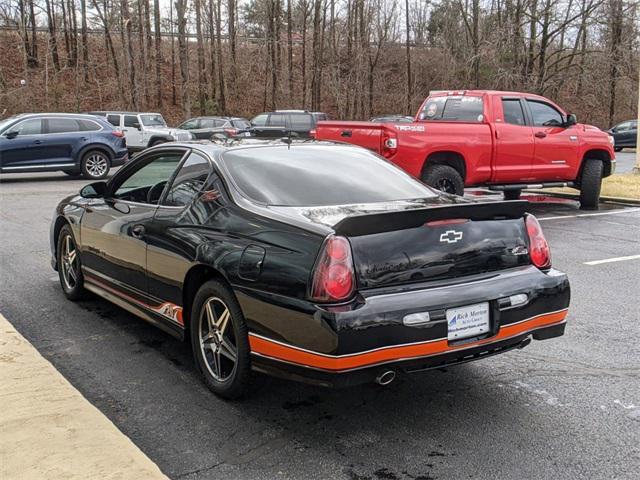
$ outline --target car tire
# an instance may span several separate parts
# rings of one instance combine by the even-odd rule
[[[506,190],[503,192],[505,201],[506,200],[516,200],[520,199],[522,191],[521,189],[515,189],[511,190]]]
[[[70,300],[74,301],[82,299],[86,296],[86,291],[84,288],[84,280],[82,272],[80,254],[70,225],[65,225],[61,229],[57,239],[57,249],[56,254],[59,278],[62,289],[66,297]],[[73,254],[72,258],[69,257]]]
[[[619,152],[623,150],[623,147],[614,147],[614,151],[617,152]]]
[[[600,194],[604,165],[602,160],[596,159],[586,159],[585,162],[582,173],[580,185],[580,205],[582,209],[598,209]]]
[[[195,362],[208,388],[218,396],[229,399],[236,399],[242,396],[248,391],[251,375],[250,350],[246,322],[239,305],[232,291],[224,284],[217,280],[210,280],[203,284],[195,295],[191,311],[190,326],[191,341]]]
[[[91,150],[83,155],[81,163],[81,170],[82,174],[86,179],[93,180],[99,180],[105,178],[109,172],[111,163],[108,155],[102,151],[98,150]]]
[[[437,164],[435,165],[428,166],[422,177],[423,182],[436,189],[444,192],[461,196],[464,194],[464,180],[458,171],[449,165]]]

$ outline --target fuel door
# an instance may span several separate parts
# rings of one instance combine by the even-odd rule
[[[254,245],[250,245],[243,250],[239,265],[239,277],[245,280],[256,281],[259,277],[261,272],[264,259],[266,252],[264,248]]]

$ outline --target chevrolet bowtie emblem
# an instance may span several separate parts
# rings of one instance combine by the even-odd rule
[[[440,242],[452,243],[456,243],[457,242],[463,238],[463,232],[461,232],[453,230],[448,230],[440,235]]]

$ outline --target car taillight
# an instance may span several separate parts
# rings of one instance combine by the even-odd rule
[[[224,131],[227,136],[235,136],[237,133],[237,129],[229,128],[224,129]]]
[[[351,249],[350,245],[346,238],[337,236],[332,236],[327,239],[324,245],[322,252],[316,264],[311,287],[311,296],[313,300],[321,302],[338,302],[346,300],[351,297],[354,291],[355,283],[355,277]]]
[[[398,141],[396,136],[394,132],[384,131],[382,137],[381,153],[385,158],[389,158],[393,156],[397,151]]]
[[[529,253],[532,264],[541,269],[551,267],[551,255],[549,246],[545,238],[540,225],[536,217],[530,214],[526,216],[525,221],[530,244],[529,249]]]
[[[120,138],[124,138],[125,136],[123,132],[118,130],[112,130],[111,133],[113,135]]]
[[[309,134],[310,138],[315,139],[316,137],[316,129],[311,129],[309,132]]]

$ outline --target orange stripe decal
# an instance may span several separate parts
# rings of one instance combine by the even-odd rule
[[[396,360],[402,360],[435,355],[492,343],[527,333],[540,328],[562,323],[566,317],[568,309],[560,311],[541,315],[514,324],[502,326],[496,336],[470,343],[454,346],[450,346],[447,339],[442,339],[402,346],[384,348],[377,350],[340,356],[325,355],[303,350],[251,334],[249,336],[251,351],[258,354],[300,365],[335,371],[346,370]]]

